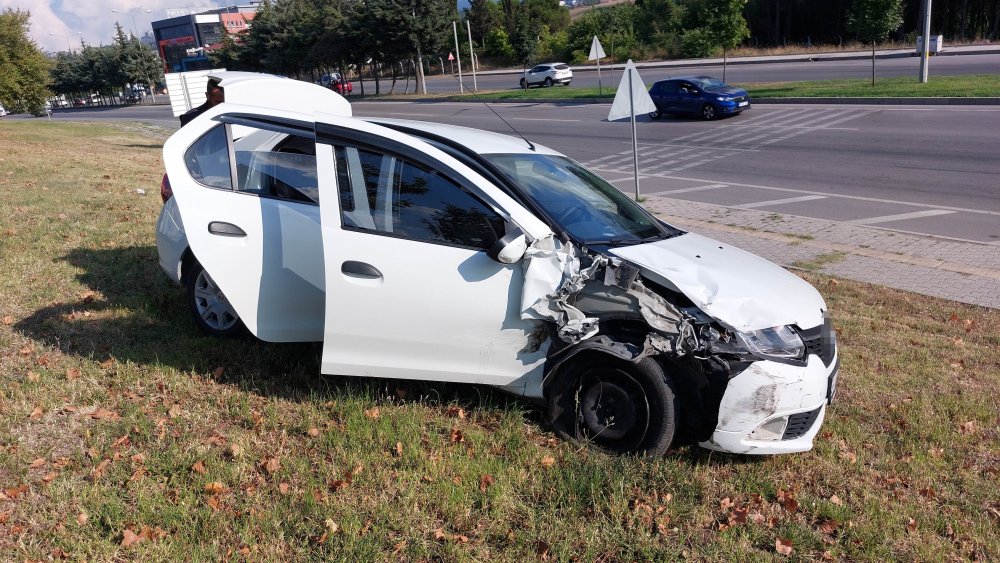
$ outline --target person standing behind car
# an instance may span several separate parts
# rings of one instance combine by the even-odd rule
[[[206,92],[206,100],[202,105],[198,106],[179,116],[182,127],[201,114],[214,106],[224,102],[224,91],[220,84],[220,80],[211,77],[208,82]]]

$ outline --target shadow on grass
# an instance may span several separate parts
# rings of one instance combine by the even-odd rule
[[[489,408],[527,411],[535,423],[542,424],[542,418],[526,401],[486,386],[452,383],[327,376],[320,373],[321,343],[266,343],[250,337],[219,339],[202,335],[190,319],[184,289],[171,283],[159,267],[157,251],[153,245],[108,249],[78,248],[60,258],[79,270],[76,279],[92,292],[75,301],[44,307],[14,326],[17,330],[36,341],[85,360],[103,362],[113,358],[117,363],[134,363],[140,372],[155,376],[166,366],[182,372],[193,372],[256,394],[293,400],[332,400],[339,396],[366,397],[379,402],[419,402],[427,404],[459,404],[468,409]]]
[[[164,366],[182,372],[192,372],[258,395],[296,401],[327,401],[342,397],[362,398],[381,403],[418,403],[428,405],[460,405],[470,411],[496,409],[522,412],[527,422],[547,430],[544,410],[528,401],[488,386],[456,383],[327,376],[320,373],[322,343],[297,343],[279,344],[263,342],[250,337],[221,339],[203,336],[189,317],[184,289],[171,283],[159,268],[156,248],[150,245],[108,249],[77,248],[61,258],[78,269],[77,280],[90,290],[78,300],[43,308],[15,325],[16,329],[36,341],[82,359],[97,362],[110,361],[135,365],[140,376],[158,377]],[[756,457],[721,454],[696,447],[682,447],[673,453],[692,465],[703,465],[756,463]]]

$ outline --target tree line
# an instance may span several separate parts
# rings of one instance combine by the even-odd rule
[[[606,7],[596,4],[571,21],[569,9],[555,0],[470,0],[469,6],[459,14],[452,0],[263,0],[249,30],[240,36],[227,35],[220,47],[210,54],[214,65],[304,77],[332,69],[371,73],[378,94],[380,77],[394,81],[412,67],[418,73],[428,71],[444,55],[454,50],[453,21],[458,22],[459,50],[465,61],[469,55],[465,21],[469,27],[480,66],[528,65],[544,60],[561,60],[571,63],[585,62],[593,36],[598,36],[609,55],[618,60],[726,55],[727,49],[741,45],[763,47],[871,42],[872,38],[851,24],[851,14],[865,10],[870,0],[643,0]],[[935,0],[931,30],[955,40],[995,40],[1000,34],[1000,0]],[[921,0],[890,0],[901,19],[878,40],[891,39],[913,43],[920,18]],[[422,57],[424,65],[414,64]]]

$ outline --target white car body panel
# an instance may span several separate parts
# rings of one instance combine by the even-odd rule
[[[161,265],[171,278],[180,282],[182,256],[188,245],[254,335],[268,341],[323,341],[322,372],[327,374],[482,383],[534,398],[544,398],[545,364],[555,323],[558,335],[571,345],[599,334],[597,320],[573,306],[577,294],[589,280],[624,293],[632,287],[606,277],[615,267],[631,264],[649,281],[683,294],[724,333],[743,332],[794,324],[803,331],[824,325],[826,305],[814,287],[775,264],[718,241],[690,233],[650,243],[609,248],[608,257],[558,240],[547,223],[466,164],[421,139],[389,127],[412,128],[458,143],[479,154],[560,153],[509,136],[441,124],[382,119],[371,122],[351,117],[350,105],[336,93],[315,85],[249,73],[225,73],[226,103],[208,110],[172,136],[163,147],[174,195],[164,207],[156,226]],[[362,225],[360,218],[375,219],[365,200],[343,214],[350,226],[343,226],[335,149],[324,135],[343,138],[346,145],[361,137],[376,150],[384,144],[419,156],[420,163],[444,165],[440,172],[470,189],[524,236],[509,265],[492,259],[483,250],[411,239]],[[838,364],[836,355],[820,357],[814,349],[805,361],[779,361],[738,356],[750,366],[718,384],[722,397],[715,429],[702,446],[728,452],[762,454],[808,451],[821,425]],[[323,206],[205,186],[192,177],[184,152],[226,114],[263,117],[316,127],[316,189]],[[229,153],[275,148],[285,133],[228,124],[235,140]],[[214,221],[238,226],[247,236],[219,236],[208,231]],[[785,428],[806,415],[816,420],[805,432],[784,434]],[[665,296],[657,295],[640,305],[672,307]],[[644,311],[648,326],[658,326]]]
[[[688,233],[681,236],[646,244],[611,249],[611,253],[638,265],[660,283],[675,288],[684,294],[706,313],[730,328],[739,331],[755,330],[793,324],[805,329],[823,324],[823,311],[827,308],[818,291],[807,282],[775,264],[757,256],[727,244],[693,233]]]

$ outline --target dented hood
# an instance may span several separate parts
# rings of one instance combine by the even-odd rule
[[[703,311],[728,327],[739,331],[754,330],[791,324],[807,329],[823,323],[824,300],[813,286],[774,263],[732,246],[694,233],[687,233],[677,237],[646,244],[611,249],[610,253],[637,265],[649,279],[684,294]]]

